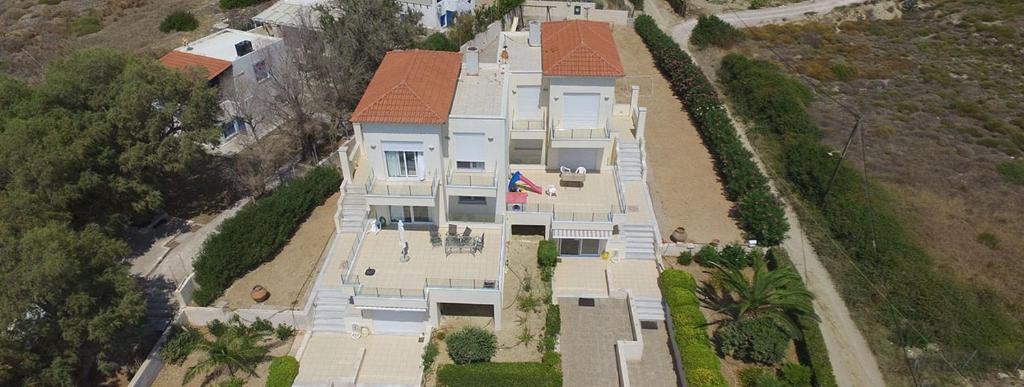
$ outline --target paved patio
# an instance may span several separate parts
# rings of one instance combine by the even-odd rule
[[[561,314],[562,332],[560,338],[560,349],[562,353],[563,385],[567,387],[616,387],[620,386],[616,361],[615,344],[617,340],[633,340],[626,299],[596,299],[594,307],[579,307],[576,298],[558,298]],[[632,383],[637,386],[647,386],[639,383]]]
[[[369,335],[359,340],[353,340],[348,333],[331,333],[315,332],[311,337],[302,355],[299,373],[295,380],[295,384],[333,381],[345,385],[342,381],[355,379],[356,383],[375,385],[415,385],[421,374],[420,365],[424,344],[419,342],[419,338],[414,336]]]
[[[608,286],[605,271],[607,261],[596,259],[564,259],[556,266],[552,284],[554,297],[577,297],[582,296],[604,298],[608,297]]]
[[[653,387],[678,387],[677,377],[670,351],[668,335],[665,322],[657,321],[658,329],[641,329],[641,335],[643,336],[644,350],[641,361],[633,361],[627,362],[628,370],[631,384],[636,386]]]
[[[597,212],[606,213],[610,211],[618,211],[618,198],[614,176],[610,169],[599,173],[588,172],[582,187],[560,185],[559,172],[540,169],[521,169],[522,175],[544,189],[550,186],[556,187],[557,196],[550,196],[528,192],[526,210],[548,212],[553,210],[557,212]],[[507,179],[503,183],[507,184]]]
[[[421,289],[429,278],[434,285],[439,280],[443,281],[452,280],[455,287],[481,287],[483,280],[498,281],[501,244],[501,229],[480,229],[474,228],[471,235],[484,237],[484,249],[474,255],[468,252],[446,255],[444,246],[432,247],[429,232],[424,230],[406,230],[405,234],[409,247],[409,262],[401,262],[401,246],[399,232],[394,229],[386,229],[376,233],[367,234],[361,248],[352,273],[353,279],[358,275],[359,284],[370,287],[410,289]],[[375,271],[374,276],[365,276],[365,270],[372,267]],[[458,231],[462,234],[464,227],[460,227]],[[473,279],[478,283],[473,286]]]

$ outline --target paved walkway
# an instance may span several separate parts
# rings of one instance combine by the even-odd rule
[[[563,383],[564,387],[620,387],[616,362],[615,344],[617,340],[633,340],[626,299],[595,299],[595,307],[579,307],[576,298],[559,298],[562,325],[560,339],[560,350],[562,354]]]
[[[790,254],[796,268],[802,276],[809,290],[815,293],[814,308],[823,321],[820,325],[829,353],[837,383],[841,386],[885,386],[877,360],[852,318],[833,281],[806,236],[801,224],[789,202],[785,201],[787,218],[790,224],[790,233],[782,245]],[[782,7],[727,13],[717,16],[738,27],[761,25],[799,20],[809,13],[827,13],[837,7],[862,3],[866,0],[812,0]],[[672,38],[686,50],[690,34],[696,23],[694,19],[671,27]],[[766,170],[758,155],[747,139],[741,123],[730,113],[746,147],[754,152],[756,161],[762,170]]]
[[[644,345],[644,350],[641,361],[631,361],[627,363],[631,385],[647,387],[678,387],[678,381],[670,351],[668,332],[664,321],[657,321],[657,329],[641,329]]]

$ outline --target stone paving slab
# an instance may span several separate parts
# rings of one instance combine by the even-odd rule
[[[580,307],[576,298],[559,298],[562,324],[560,339],[560,349],[563,361],[562,365],[564,377],[563,382],[564,387],[620,387],[616,360],[615,347],[616,340],[633,340],[626,299],[595,299],[595,307]]]

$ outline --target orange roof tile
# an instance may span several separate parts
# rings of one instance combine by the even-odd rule
[[[452,105],[461,66],[461,53],[422,50],[388,51],[365,91],[351,118],[352,122],[425,123],[436,124],[446,122]]]
[[[624,70],[608,23],[582,20],[573,20],[569,21],[547,22],[542,24],[542,69],[544,75],[567,76],[624,76]]]
[[[211,80],[231,66],[231,62],[199,55],[173,50],[159,59],[159,61],[169,68],[183,70],[189,67],[197,66],[202,68],[206,71],[207,80]]]

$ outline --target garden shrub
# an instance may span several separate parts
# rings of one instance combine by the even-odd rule
[[[538,263],[542,268],[551,267],[555,267],[557,263],[558,250],[557,243],[552,240],[543,240],[539,242],[537,255]]]
[[[856,68],[851,65],[844,63],[835,63],[830,66],[831,72],[837,80],[844,81],[849,81],[855,79],[858,73]]]
[[[266,383],[266,387],[288,387],[292,385],[299,371],[299,362],[293,356],[281,356],[273,359],[270,365]]]
[[[483,328],[472,326],[468,326],[460,329],[446,336],[445,340],[450,357],[457,364],[462,364],[482,362],[487,362],[492,358],[496,351],[497,347],[497,340],[495,334]]]
[[[283,341],[288,339],[294,336],[296,332],[295,328],[289,325],[285,324],[279,324],[274,332],[277,339]]]
[[[246,383],[245,380],[238,377],[233,376],[228,379],[217,384],[218,387],[244,387]]]
[[[690,39],[690,43],[701,49],[711,46],[728,49],[743,39],[743,34],[737,29],[730,24],[713,15],[700,16],[697,23],[692,32]]]
[[[200,287],[194,294],[194,301],[201,306],[208,305],[221,295],[234,281],[273,257],[284,246],[300,224],[315,207],[323,203],[325,199],[338,190],[341,178],[337,170],[329,167],[317,167],[304,176],[278,187],[272,194],[242,208],[235,216],[224,221],[215,234],[206,240],[194,264],[196,280]]]
[[[812,372],[814,386],[821,387],[837,387],[828,351],[821,332],[819,322],[811,320],[803,320],[800,325],[802,338],[796,341],[796,350],[801,363],[810,367]],[[775,268],[783,266],[792,266],[788,253],[783,249],[776,246],[768,250],[767,256],[770,267]]]
[[[198,26],[198,21],[192,13],[187,11],[180,10],[171,13],[160,23],[159,28],[160,32],[168,33],[172,31],[190,31],[195,30]]]
[[[785,383],[791,386],[810,386],[812,381],[812,372],[810,368],[799,364],[791,363],[785,363],[780,370],[780,379]]]
[[[75,36],[82,36],[94,33],[99,31],[103,28],[100,19],[94,16],[86,16],[82,16],[77,18],[72,21],[69,27],[69,31]]]
[[[438,386],[445,387],[518,387],[522,386],[541,387],[558,387],[562,385],[562,377],[560,372],[555,368],[542,363],[532,362],[522,362],[520,363],[478,363],[459,365],[446,365],[440,368],[437,374],[437,380]]]
[[[900,345],[938,344],[948,351],[977,352],[971,366],[977,370],[1013,365],[1020,352],[1008,343],[1024,341],[1024,331],[1016,318],[1003,307],[1004,300],[988,290],[937,271],[934,259],[911,239],[891,204],[893,200],[885,189],[866,177],[847,161],[840,163],[832,148],[820,143],[818,127],[807,118],[806,105],[810,96],[799,83],[787,77],[778,66],[733,54],[724,59],[719,73],[726,91],[735,103],[739,113],[753,122],[770,146],[780,150],[776,159],[783,177],[793,188],[797,197],[809,204],[808,216],[814,217],[823,227],[823,233],[838,245],[838,249],[823,251],[832,255],[825,261],[846,259],[857,265],[856,270],[840,267],[833,273],[849,306],[867,320],[885,327],[890,340]],[[815,354],[817,344],[808,338],[808,353]],[[835,169],[837,173],[826,198],[825,193]],[[824,384],[818,377],[818,368],[813,364],[816,383]],[[883,305],[876,304],[879,299],[886,300]],[[958,305],[954,309],[943,305]]]
[[[429,370],[432,366],[439,352],[438,346],[435,342],[431,341],[425,348],[424,353],[422,357],[422,363],[424,370]]]
[[[705,245],[698,251],[694,258],[694,259],[700,266],[705,267],[710,267],[715,263],[719,262],[720,258],[719,252],[714,246],[710,245]]]
[[[240,8],[248,7],[262,3],[268,0],[219,0],[219,6],[222,10],[226,10]]]
[[[630,2],[633,6],[636,11],[643,11],[644,9],[644,0],[630,0]]]
[[[729,322],[718,328],[714,334],[715,340],[718,344],[721,353],[743,361],[767,364],[776,364],[784,358],[789,342],[792,338],[779,328],[776,322],[770,318],[762,317],[749,317]]]
[[[193,327],[186,325],[184,327],[174,324],[171,329],[168,340],[160,350],[160,356],[166,362],[172,364],[181,365],[195,349],[197,344],[204,340],[202,333]]]
[[[441,32],[434,32],[421,42],[417,43],[417,48],[428,50],[458,52],[459,50],[459,46],[449,39],[447,35]]]
[[[743,144],[713,86],[700,69],[672,38],[663,32],[649,15],[641,15],[635,19],[634,27],[650,51],[658,68],[669,82],[674,93],[682,101],[698,131],[714,158],[716,170],[723,179],[726,193],[730,200],[746,204],[743,210],[735,213],[748,239],[757,239],[762,246],[770,246],[781,242],[788,230],[789,225],[781,206],[767,186],[767,177],[762,173],[753,159],[753,155]],[[744,197],[752,194],[757,195],[745,201]],[[768,210],[766,206],[777,206],[780,208]]]
[[[676,270],[664,270],[659,277],[659,284],[668,307],[675,333],[673,340],[678,348],[682,364],[686,372],[686,378],[688,385],[695,387],[702,387],[706,386],[723,387],[728,385],[721,372],[719,360],[711,347],[705,328],[707,323],[700,309],[700,304],[695,293],[696,283],[692,276],[684,271]]]
[[[719,254],[719,261],[729,267],[738,268],[740,269],[751,265],[751,261],[748,257],[746,252],[743,247],[737,244],[728,244]]]
[[[667,0],[670,6],[676,14],[680,15],[685,17],[687,9],[686,0]]]
[[[776,377],[773,369],[762,367],[752,367],[740,370],[738,374],[739,385],[743,387],[760,387],[766,384],[770,385],[774,383],[782,384]]]
[[[685,266],[690,264],[693,260],[693,253],[689,251],[685,251],[681,253],[680,254],[677,259],[677,263],[678,263]]]

